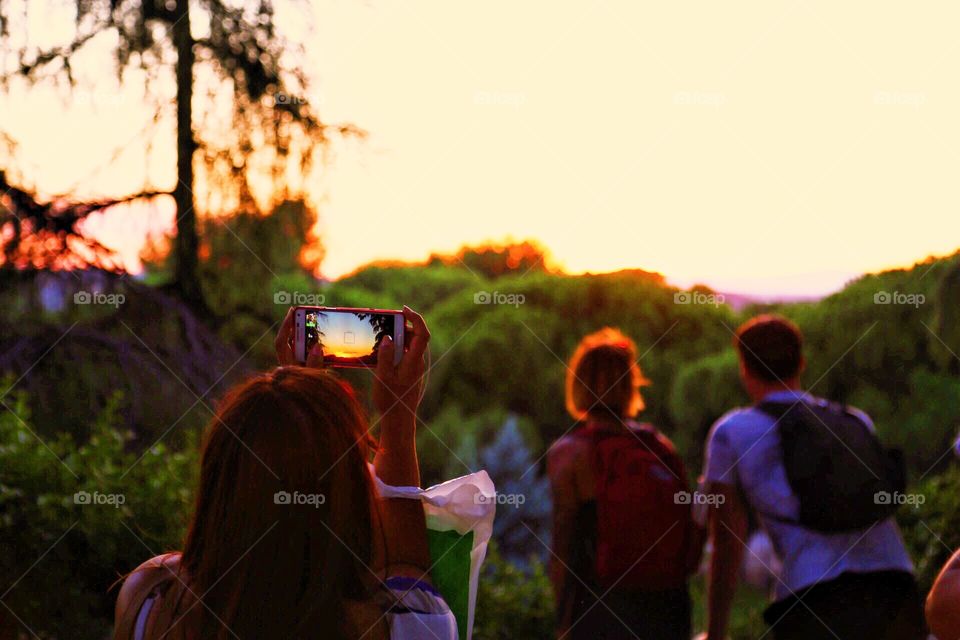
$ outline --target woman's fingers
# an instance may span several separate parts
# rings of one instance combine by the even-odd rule
[[[411,322],[411,328],[405,331],[405,341],[408,346],[399,365],[401,379],[412,382],[414,378],[421,375],[425,366],[424,356],[430,337],[429,331],[422,316],[404,305],[403,313],[405,320]]]
[[[390,336],[385,336],[382,339],[378,348],[377,357],[377,364],[375,374],[380,381],[387,382],[392,381],[395,374],[394,370],[395,344]]]
[[[413,327],[405,332],[405,336],[412,336],[411,339],[406,341],[408,345],[407,354],[411,355],[411,360],[416,361],[425,353],[430,336],[430,333],[422,316],[405,305],[403,311],[405,320],[410,322]]]
[[[323,368],[324,364],[324,355],[322,345],[318,342],[312,347],[307,356],[306,363],[306,367],[317,368]]]
[[[403,308],[404,323],[409,322],[412,327],[404,332],[405,351],[398,366],[394,364],[398,346],[389,336],[382,339],[378,349],[378,360],[375,372],[374,391],[374,404],[381,413],[388,411],[397,404],[401,403],[414,412],[422,394],[425,363],[424,355],[429,338],[429,332],[422,317],[407,307]]]
[[[284,366],[295,364],[295,359],[291,342],[294,328],[294,308],[290,306],[282,323],[275,340],[275,349],[279,364]]]

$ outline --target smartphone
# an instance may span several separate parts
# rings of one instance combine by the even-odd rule
[[[405,321],[402,311],[364,308],[300,306],[295,308],[295,330],[294,347],[296,360],[303,364],[314,345],[321,344],[324,356],[324,366],[331,367],[359,368],[376,366],[378,349],[383,338],[390,335],[395,345],[395,364],[399,364],[404,351],[404,333]]]

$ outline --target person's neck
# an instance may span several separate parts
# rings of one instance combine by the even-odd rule
[[[592,414],[587,418],[587,422],[603,429],[608,430],[624,429],[631,418],[624,416],[618,416],[612,413],[600,413],[598,414]]]
[[[795,379],[787,381],[758,385],[750,391],[751,398],[755,404],[760,402],[768,395],[775,392],[792,391],[796,392],[802,390],[798,379]]]

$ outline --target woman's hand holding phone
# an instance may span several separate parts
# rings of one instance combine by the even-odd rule
[[[411,328],[405,330],[404,335],[407,348],[396,365],[395,352],[396,346],[390,336],[383,337],[379,346],[373,384],[373,405],[382,416],[397,411],[415,413],[423,392],[424,376],[426,369],[425,354],[430,338],[430,333],[422,316],[404,305],[403,312],[404,321],[410,323]],[[275,349],[279,366],[298,366],[294,346],[294,308],[290,307],[275,338]],[[306,367],[324,368],[323,348],[317,343],[307,355]]]
[[[275,348],[279,366],[293,366],[301,364],[296,359],[294,347],[294,321],[295,307],[290,307],[282,323],[275,341]],[[318,342],[307,355],[305,366],[313,368],[323,368],[324,360],[322,348]]]
[[[408,348],[402,355],[398,365],[394,365],[396,345],[389,336],[383,339],[379,347],[373,385],[373,403],[379,414],[385,415],[393,411],[400,410],[415,414],[423,392],[424,376],[426,369],[425,355],[430,335],[424,320],[421,315],[404,305],[403,318],[413,326],[404,330],[404,337]]]
[[[413,325],[403,333],[408,347],[396,366],[394,357],[396,345],[386,337],[380,344],[373,384],[373,403],[380,415],[380,438],[374,461],[375,474],[385,483],[396,486],[421,486],[416,449],[416,410],[422,396],[426,368],[425,355],[430,335],[423,318],[405,305],[403,309],[403,319]],[[405,576],[429,582],[430,555],[423,506],[419,501],[406,499],[386,499],[381,501],[379,511],[385,536],[386,575]]]

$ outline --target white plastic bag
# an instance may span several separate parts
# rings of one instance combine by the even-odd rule
[[[447,602],[457,619],[460,640],[471,640],[480,571],[485,557],[488,543],[492,533],[495,514],[495,486],[485,471],[480,471],[425,489],[414,487],[398,487],[387,485],[373,474],[379,495],[383,498],[399,498],[418,499],[423,501],[431,556],[431,577],[434,585]]]

